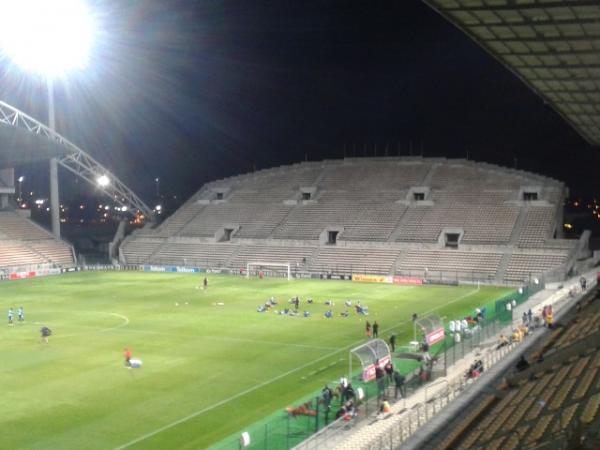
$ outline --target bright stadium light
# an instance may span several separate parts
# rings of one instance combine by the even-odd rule
[[[110,184],[110,180],[108,176],[106,175],[102,175],[97,178],[97,182],[100,187],[105,187],[109,185]],[[107,208],[108,210],[108,205]]]
[[[0,52],[24,70],[38,73],[49,78],[58,77],[72,70],[82,68],[87,64],[95,33],[95,23],[85,0],[0,0]]]

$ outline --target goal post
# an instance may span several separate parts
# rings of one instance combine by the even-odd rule
[[[279,273],[283,272],[286,273],[288,281],[292,279],[291,272],[291,267],[290,263],[283,263],[261,262],[248,262],[246,268],[246,278],[250,277],[251,270],[254,268],[259,269],[263,268],[266,269],[274,269]]]

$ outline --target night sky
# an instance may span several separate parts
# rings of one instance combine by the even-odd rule
[[[87,69],[56,84],[58,130],[107,166],[150,204],[155,200],[155,176],[161,179],[160,191],[188,197],[207,181],[258,169],[302,161],[347,156],[410,155],[462,157],[530,170],[564,180],[576,195],[595,196],[600,190],[600,180],[594,175],[600,159],[598,149],[590,147],[552,109],[469,38],[420,1],[283,0],[279,1],[228,0],[194,1],[105,0],[92,2],[101,32]],[[6,60],[0,62],[0,98],[46,123],[45,82],[14,67]],[[32,187],[45,181],[40,168],[24,168]],[[65,182],[62,190],[72,189]]]

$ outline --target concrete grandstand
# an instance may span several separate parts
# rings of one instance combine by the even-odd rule
[[[447,279],[519,284],[532,277],[546,276],[550,279],[563,279],[575,264],[586,243],[562,239],[562,211],[567,188],[559,181],[535,174],[472,161],[429,158],[347,158],[317,162],[308,162],[265,170],[215,181],[205,185],[159,227],[140,230],[125,239],[120,249],[121,262],[128,264],[169,264],[240,270],[249,262],[291,263],[295,273],[319,273],[340,276],[362,273],[368,274],[417,276],[426,279]]]

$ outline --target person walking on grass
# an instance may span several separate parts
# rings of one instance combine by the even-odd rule
[[[378,335],[379,325],[377,321],[374,321],[372,328],[373,328],[373,338],[378,338]]]
[[[11,326],[14,324],[14,312],[12,307],[10,307],[8,311],[8,316],[7,314],[8,321],[8,325]]]
[[[370,323],[367,319],[366,323],[365,328],[367,338],[369,338],[369,340],[372,336],[372,334],[371,325]]]
[[[52,332],[48,327],[44,326],[40,329],[41,338],[42,342],[48,344],[48,339]]]

